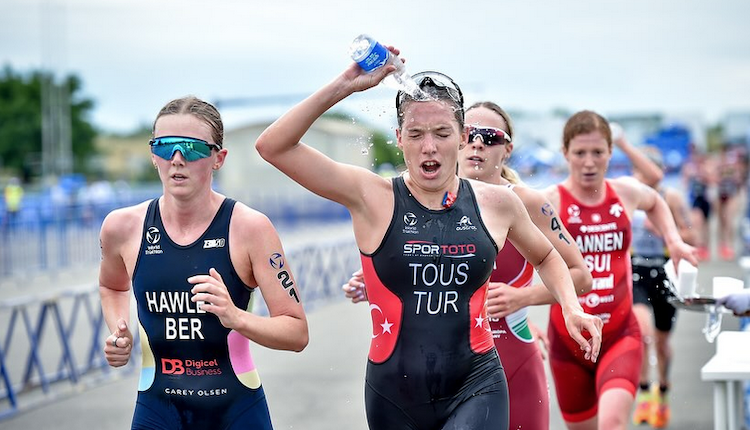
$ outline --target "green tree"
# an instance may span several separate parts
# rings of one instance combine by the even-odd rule
[[[35,71],[25,74],[16,72],[6,65],[0,74],[0,159],[3,168],[17,174],[23,174],[25,178],[40,173],[34,167],[39,164],[42,150],[42,95],[43,83],[50,78],[50,74],[39,71]],[[94,142],[97,132],[87,118],[94,105],[93,101],[80,95],[83,82],[75,75],[69,75],[56,85],[67,85],[67,92],[70,96],[71,144],[73,155],[73,170],[77,172],[87,172],[86,159],[95,152]]]
[[[395,136],[391,139],[384,133],[379,131],[375,131],[372,136],[373,150],[373,160],[376,170],[383,164],[389,164],[396,169],[403,164],[403,157],[396,143]]]
[[[707,143],[706,147],[709,152],[718,152],[721,148],[724,142],[724,133],[723,128],[721,124],[715,124],[707,128],[706,135]]]

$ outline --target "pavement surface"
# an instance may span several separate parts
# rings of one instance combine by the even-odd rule
[[[367,306],[350,304],[341,297],[323,306],[316,306],[308,315],[310,334],[310,345],[301,353],[275,351],[253,345],[252,353],[263,383],[276,429],[329,430],[333,429],[366,430],[363,396],[363,383],[371,329]],[[61,430],[91,428],[104,430],[129,428],[136,396],[138,371],[117,370],[113,372],[116,376],[106,380],[90,381],[50,400],[42,399],[37,405],[0,422],[0,430],[21,430],[54,428]],[[713,428],[713,393],[712,384],[700,381],[700,369],[715,352],[715,345],[707,341],[701,331],[706,321],[706,313],[682,310],[678,314],[673,340],[674,358],[672,370],[672,420],[669,429],[701,430]],[[697,291],[710,294],[711,279],[716,276],[730,276],[742,279],[744,275],[738,265],[732,262],[714,261],[700,265]],[[29,280],[22,290],[44,289],[43,282],[60,286],[75,279],[74,285],[96,282],[96,270],[78,272],[69,279],[61,274],[53,280]],[[551,400],[551,429],[565,429],[554,396],[554,388],[550,386]],[[539,325],[546,326],[548,307],[536,307],[531,312],[531,319]],[[731,315],[724,315],[723,330],[738,330],[739,320]],[[649,426],[631,427],[646,430]]]

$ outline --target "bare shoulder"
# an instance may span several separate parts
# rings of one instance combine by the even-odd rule
[[[265,214],[246,205],[238,201],[234,207],[232,215],[231,228],[236,230],[240,235],[254,238],[274,236],[278,236],[277,232],[272,222]]]
[[[549,202],[549,199],[543,191],[537,190],[529,187],[523,186],[516,186],[512,188],[522,201],[525,206],[537,207]]]
[[[538,190],[532,188],[520,186],[513,187],[513,189],[519,197],[529,214],[533,220],[545,219],[548,217],[554,217],[557,211],[557,205],[546,195],[544,191]]]
[[[140,232],[142,228],[150,201],[146,201],[136,205],[117,209],[110,212],[105,218],[102,224],[101,231],[102,237],[123,237],[130,236],[135,232]]]
[[[510,199],[514,200],[518,199],[517,194],[509,187],[505,185],[501,185],[493,184],[471,179],[467,179],[470,183],[479,202],[482,203],[491,203],[489,202],[501,203]]]
[[[540,192],[548,201],[552,203],[555,208],[559,207],[560,198],[559,193],[558,184],[552,184],[545,188],[540,191]]]
[[[617,187],[623,187],[621,186],[630,187],[646,186],[645,185],[632,176],[626,175],[607,180],[614,186]]]
[[[378,175],[373,172],[367,171],[366,174],[369,179],[366,184],[366,188],[362,190],[363,197],[361,200],[364,205],[360,208],[366,212],[370,212],[389,208],[385,211],[388,215],[392,211],[393,205],[384,204],[384,202],[393,202],[394,188],[394,177],[383,177]],[[358,208],[350,208],[355,211]]]
[[[520,210],[525,211],[524,205],[521,199],[511,188],[504,185],[491,184],[475,180],[470,180],[479,205],[483,213],[495,213],[508,214]]]
[[[641,193],[651,189],[651,188],[631,176],[622,176],[620,177],[608,180],[616,193],[621,197],[632,199]]]

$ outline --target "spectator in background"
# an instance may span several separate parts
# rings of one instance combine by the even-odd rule
[[[712,183],[713,162],[707,155],[691,144],[690,149],[690,157],[683,167],[681,173],[687,189],[690,212],[691,224],[694,230],[694,242],[697,249],[698,260],[705,261],[710,260],[710,249],[711,239],[709,222],[710,220],[712,204],[709,195],[709,189]]]
[[[740,191],[744,185],[742,164],[737,152],[728,144],[723,144],[717,162],[716,170],[717,176],[717,200],[716,204],[718,219],[718,248],[720,259],[730,261],[735,259],[735,224],[737,217]]]
[[[24,192],[19,180],[17,177],[11,177],[4,190],[5,209],[6,215],[4,218],[4,223],[6,227],[10,229],[14,227],[18,221],[18,215],[20,211],[22,203]]]
[[[102,178],[93,181],[82,189],[79,194],[79,201],[83,207],[83,211],[86,221],[99,223],[115,207],[115,190],[110,182]]]

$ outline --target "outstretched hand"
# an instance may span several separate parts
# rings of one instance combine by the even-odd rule
[[[723,306],[732,311],[737,316],[750,316],[750,290],[743,290],[743,291],[718,298],[717,299],[716,303]]]
[[[128,363],[132,350],[133,336],[128,327],[124,318],[120,318],[117,323],[117,328],[105,341],[105,345],[104,349],[105,357],[109,365],[113,367],[121,367]]]
[[[584,353],[585,360],[590,360],[595,363],[597,361],[601,346],[603,321],[598,317],[588,314],[580,310],[576,310],[571,313],[564,316],[566,327],[572,339],[576,341]],[[583,335],[584,330],[590,334],[588,341]]]
[[[679,273],[678,269],[680,260],[684,259],[689,262],[694,266],[697,267],[699,263],[697,256],[697,249],[694,247],[684,242],[680,241],[674,244],[668,245],[669,252],[675,269],[675,273]]]

